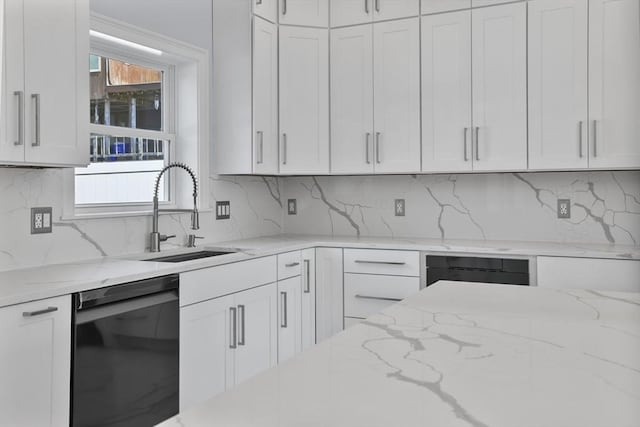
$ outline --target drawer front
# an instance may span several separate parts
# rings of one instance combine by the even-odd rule
[[[229,264],[184,273],[180,274],[180,307],[241,291],[265,284],[276,282],[277,278],[277,265],[275,256],[270,256]]]
[[[302,270],[301,251],[295,251],[277,255],[278,263],[278,280],[282,280],[288,278],[300,275]]]
[[[344,271],[348,273],[382,274],[387,275],[410,276],[418,277],[420,274],[419,252],[415,251],[387,250],[351,249],[344,249]]]
[[[391,276],[358,274],[345,274],[344,293],[345,317],[365,318],[380,311],[389,306],[419,291],[420,282],[418,277]]]

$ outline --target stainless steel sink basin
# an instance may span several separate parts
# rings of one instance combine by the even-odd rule
[[[193,252],[182,254],[164,256],[153,258],[143,260],[145,261],[165,262],[176,263],[205,258],[212,257],[234,253],[236,252],[231,251],[220,251],[202,250],[204,251]]]

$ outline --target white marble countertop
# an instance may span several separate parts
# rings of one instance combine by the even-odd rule
[[[311,247],[337,247],[389,249],[457,253],[468,253],[522,256],[535,256],[539,255],[640,260],[640,247],[624,245],[595,245],[536,242],[477,241],[422,239],[363,238],[302,235],[277,235],[266,237],[202,245],[190,251],[230,248],[239,251],[233,254],[190,261],[177,264],[138,261],[147,258],[183,252],[187,250],[167,251],[156,253],[134,254],[68,263],[4,271],[0,271],[0,307],[41,299],[168,274],[193,270]]]
[[[392,426],[413,427],[636,427],[640,425],[640,293],[577,291],[558,291],[532,287],[440,282],[337,335],[290,360],[238,386],[163,423],[161,427],[388,427]]]

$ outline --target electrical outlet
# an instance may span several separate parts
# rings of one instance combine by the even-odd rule
[[[52,207],[37,207],[35,208],[31,208],[31,234],[43,234],[52,232]]]
[[[560,219],[569,219],[571,216],[571,203],[570,199],[558,199],[557,213],[557,217]]]
[[[396,199],[394,203],[395,209],[395,216],[405,216],[406,210],[405,199]]]
[[[220,202],[216,202],[216,220],[221,220],[230,219],[230,201],[218,201]]]
[[[288,215],[296,215],[297,213],[297,200],[295,199],[288,199],[287,203],[287,207]]]

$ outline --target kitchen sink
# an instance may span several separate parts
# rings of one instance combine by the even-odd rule
[[[192,252],[183,254],[179,254],[146,259],[143,261],[165,262],[176,263],[199,259],[218,256],[234,253],[234,251],[220,251],[202,250],[204,251]]]

